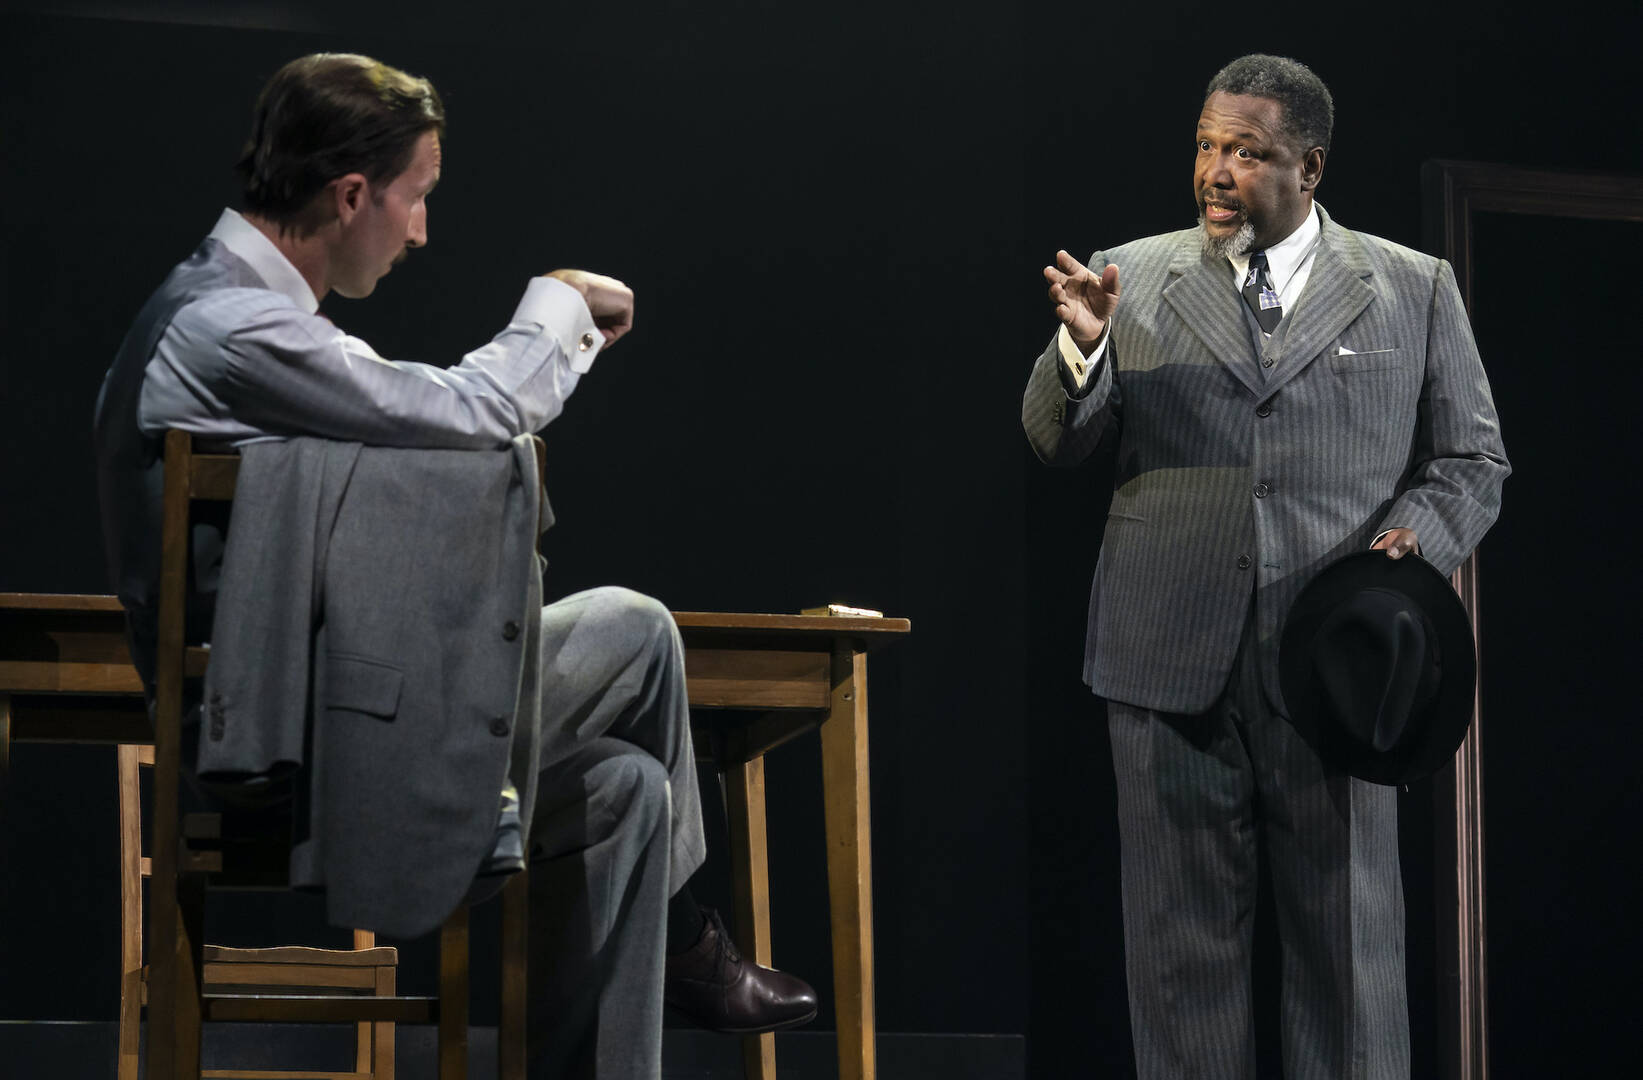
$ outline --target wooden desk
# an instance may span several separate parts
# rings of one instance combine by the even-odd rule
[[[11,741],[41,741],[131,743],[153,742],[153,730],[142,696],[142,689],[125,644],[124,615],[115,597],[105,596],[0,593],[0,813],[4,813],[9,777],[9,749]]]
[[[738,941],[756,963],[771,963],[763,753],[820,726],[840,1080],[872,1080],[876,1077],[870,846],[866,651],[909,632],[907,619],[679,612],[673,614],[685,642],[687,682],[698,752],[726,772]],[[9,746],[12,741],[151,743],[153,731],[125,642],[123,612],[114,596],[0,594],[0,814],[4,813],[9,773]],[[744,1040],[747,1077],[774,1079],[774,1037],[768,1034]]]
[[[692,723],[698,755],[713,760],[726,774],[737,941],[758,964],[771,964],[763,753],[819,725],[820,729],[840,1080],[872,1080],[876,1076],[866,662],[866,650],[909,632],[907,619],[675,612],[684,642],[688,695],[696,714]],[[744,1040],[745,1073],[749,1080],[774,1080],[774,1035],[766,1034]]]

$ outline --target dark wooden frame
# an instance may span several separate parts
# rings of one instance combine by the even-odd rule
[[[1452,767],[1434,779],[1436,875],[1440,1050],[1445,1080],[1486,1080],[1489,1075],[1484,837],[1480,703],[1475,695],[1473,723]],[[1423,166],[1424,234],[1427,249],[1451,262],[1468,312],[1473,308],[1472,216],[1475,211],[1603,220],[1643,222],[1643,177],[1569,173],[1472,162],[1433,160]],[[1452,578],[1477,631],[1480,616],[1478,564],[1474,553]],[[1453,876],[1440,871],[1452,863]]]

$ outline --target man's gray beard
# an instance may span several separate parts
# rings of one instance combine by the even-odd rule
[[[1215,236],[1208,231],[1205,217],[1201,214],[1198,219],[1201,248],[1206,257],[1229,258],[1245,255],[1253,248],[1255,236],[1252,223],[1246,220],[1235,233],[1223,236]]]

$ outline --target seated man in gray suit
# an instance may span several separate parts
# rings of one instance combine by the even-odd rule
[[[1063,250],[1044,272],[1060,328],[1031,371],[1022,421],[1036,453],[1051,465],[1077,464],[1104,442],[1116,449],[1117,475],[1090,602],[1084,680],[1106,701],[1117,786],[1130,1007],[1139,1074],[1145,1078],[1254,1077],[1250,952],[1259,844],[1268,855],[1282,947],[1284,1074],[1292,1080],[1408,1077],[1410,1070],[1395,790],[1358,780],[1321,760],[1288,722],[1277,677],[1279,628],[1295,596],[1320,569],[1347,553],[1373,547],[1396,559],[1418,551],[1446,575],[1458,567],[1494,520],[1508,467],[1489,388],[1449,266],[1439,260],[1339,225],[1314,202],[1332,132],[1333,101],[1317,75],[1293,60],[1257,55],[1233,61],[1210,82],[1196,127],[1194,189],[1200,225],[1098,252],[1086,267]]]
[[[95,432],[110,565],[129,616],[134,658],[152,682],[160,437],[168,427],[231,443],[307,435],[379,446],[443,449],[496,449],[551,422],[597,356],[632,326],[633,294],[620,280],[567,269],[531,280],[507,328],[449,369],[387,361],[316,313],[328,292],[363,298],[411,250],[427,243],[427,197],[441,176],[444,109],[431,84],[363,56],[321,53],[288,63],[262,90],[241,162],[246,211],[225,211],[201,247],[175,270],[143,309],[111,367],[98,402]],[[800,980],[741,959],[716,915],[697,906],[686,883],[705,855],[678,633],[662,604],[624,589],[598,589],[547,606],[541,611],[541,774],[532,808],[531,1045],[534,1075],[657,1078],[660,1073],[661,1016],[664,996],[706,1027],[746,1032],[790,1026],[815,1016],[815,992]],[[208,625],[209,596],[200,594],[200,625]]]

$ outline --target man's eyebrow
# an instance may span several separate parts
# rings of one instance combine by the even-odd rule
[[[1241,141],[1263,141],[1267,137],[1262,133],[1251,130],[1244,130],[1231,133],[1231,138]],[[1196,129],[1200,132],[1215,125],[1201,120]]]

